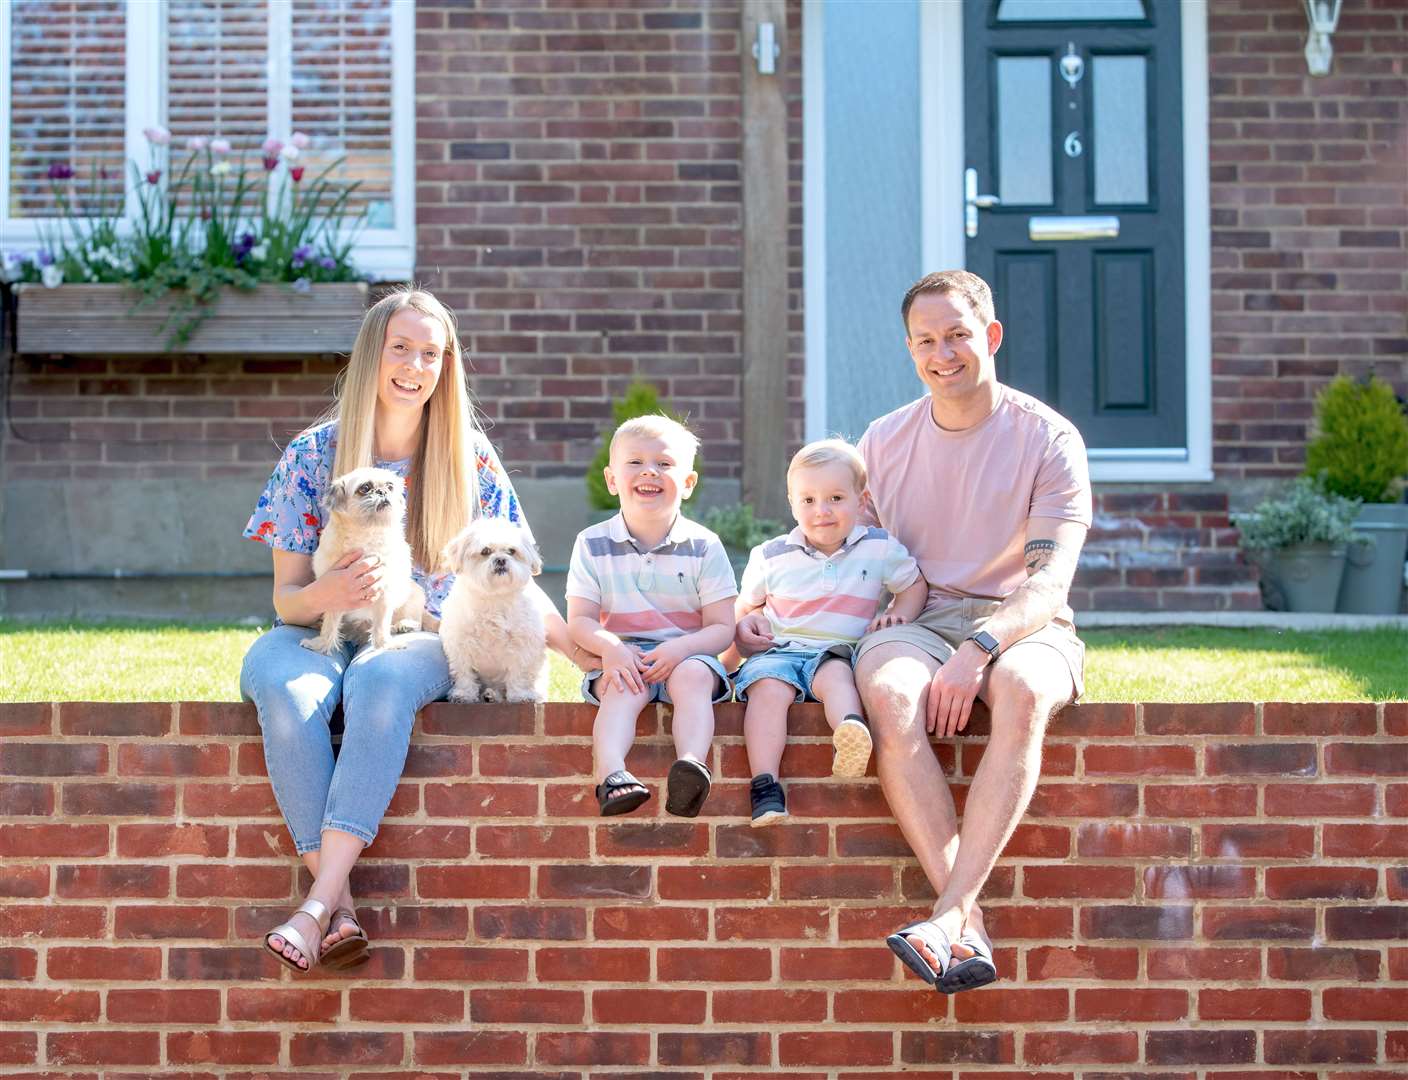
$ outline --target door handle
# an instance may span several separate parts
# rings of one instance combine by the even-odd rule
[[[964,188],[965,194],[965,234],[969,239],[977,237],[978,227],[978,210],[991,208],[1000,204],[1000,197],[988,194],[978,194],[977,174],[975,169],[970,167],[965,170]]]

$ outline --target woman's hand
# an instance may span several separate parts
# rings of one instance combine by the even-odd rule
[[[363,558],[361,551],[346,553],[316,584],[322,593],[321,604],[323,611],[348,611],[368,606],[380,599],[383,591],[382,579],[383,569],[376,555]]]

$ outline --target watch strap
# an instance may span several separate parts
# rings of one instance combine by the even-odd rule
[[[968,636],[967,640],[973,641],[988,654],[990,660],[996,660],[1000,652],[1000,646],[997,640],[990,634],[982,630],[978,630]]]

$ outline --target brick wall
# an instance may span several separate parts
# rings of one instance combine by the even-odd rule
[[[675,408],[689,414],[712,475],[737,476],[741,452],[741,161],[739,5],[731,0],[634,5],[489,3],[480,8],[423,0],[417,4],[417,180],[419,274],[457,309],[478,376],[475,385],[505,458],[536,477],[579,476],[595,449],[600,423],[632,377],[648,377]],[[793,4],[783,53],[791,92],[793,368],[790,436],[801,441],[801,216],[800,5]]]
[[[1211,611],[1261,610],[1256,570],[1244,561],[1237,545],[1238,532],[1231,524],[1227,491],[1208,491],[1204,485],[1097,485],[1094,497],[1094,522],[1080,557],[1080,565],[1069,600],[1075,612],[1144,610]]]
[[[78,480],[175,479],[201,481],[233,477],[250,478],[250,506],[288,439],[323,411],[331,400],[331,389],[341,361],[330,358],[259,358],[160,355],[116,358],[14,356],[9,398],[10,428],[2,437],[5,480]]]
[[[1299,473],[1315,392],[1334,375],[1376,373],[1408,395],[1408,10],[1400,0],[1358,0],[1343,5],[1330,77],[1309,77],[1303,53],[1307,19],[1300,0],[1227,0],[1209,6],[1210,138],[1212,227],[1214,463],[1220,478],[1250,478]]]
[[[740,709],[720,707],[715,795],[695,822],[650,815],[604,824],[587,792],[591,713],[585,706],[430,708],[423,712],[386,826],[354,876],[374,955],[362,972],[294,978],[258,952],[258,935],[283,917],[304,887],[265,779],[257,726],[247,705],[0,705],[0,1074],[54,1077],[422,1078],[622,1076],[860,1078],[910,1071],[929,1080],[989,1077],[1388,1078],[1408,1069],[1408,704],[1089,705],[1066,710],[1051,727],[1040,790],[984,893],[1003,982],[949,999],[923,988],[886,952],[881,939],[933,899],[873,780],[833,782],[824,725],[814,707],[795,710],[787,758],[793,819],[766,831],[749,828]],[[985,743],[982,717],[968,737],[936,746],[960,802]],[[646,713],[631,764],[657,784],[671,758],[663,717]]]

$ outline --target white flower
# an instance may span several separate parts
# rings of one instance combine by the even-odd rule
[[[46,288],[55,288],[62,284],[64,279],[63,269],[56,264],[52,264],[42,269],[42,282]]]
[[[257,261],[262,261],[268,256],[268,241],[262,241],[250,250],[250,256]]]
[[[0,281],[10,282],[18,279],[21,271],[22,260],[17,253],[9,252],[0,261]]]
[[[165,146],[169,144],[171,140],[171,132],[163,126],[153,126],[144,129],[144,134],[148,141],[157,146]]]
[[[213,164],[210,170],[210,175],[218,177],[228,174],[232,171],[232,166],[230,162],[222,160]]]
[[[307,149],[311,144],[311,139],[305,132],[295,131],[290,138],[290,144],[300,150]]]
[[[227,139],[217,138],[211,141],[209,145],[211,150],[214,154],[221,155],[229,154],[232,150],[232,145]]]
[[[290,163],[294,162],[298,159],[300,152],[299,148],[295,145],[291,143],[288,145],[283,146],[279,152],[279,156],[286,162]]]
[[[209,144],[209,139],[204,136],[193,136],[187,139],[187,149],[191,151],[198,152],[206,149]]]

